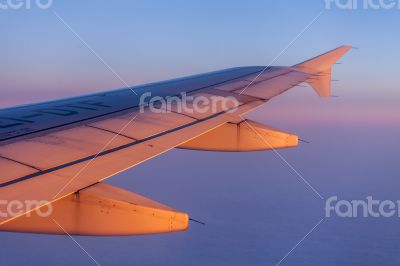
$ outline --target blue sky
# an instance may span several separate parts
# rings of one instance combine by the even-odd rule
[[[324,0],[292,1],[167,1],[119,1],[115,2],[86,0],[78,4],[68,1],[55,1],[50,9],[42,10],[33,7],[29,10],[2,10],[0,20],[2,27],[2,47],[0,57],[2,62],[0,75],[1,79],[0,89],[5,92],[4,104],[63,96],[78,95],[83,92],[117,88],[124,86],[54,15],[54,10],[129,84],[136,84],[239,65],[267,65],[323,10],[321,17],[301,36],[293,44],[275,63],[279,65],[291,65],[343,44],[349,44],[362,48],[350,55],[346,65],[340,67],[340,77],[352,85],[351,92],[369,94],[376,89],[376,74],[382,77],[379,81],[380,90],[392,92],[396,83],[396,65],[400,55],[396,51],[400,41],[397,31],[399,10],[343,10],[336,8],[326,10]]]
[[[359,10],[326,9],[324,0],[181,1],[123,0],[112,1],[92,0],[77,1],[55,0],[50,9],[0,10],[1,37],[0,62],[0,107],[84,94],[124,86],[56,16],[55,12],[102,58],[129,84],[133,85],[235,66],[252,65],[267,65],[294,40],[293,44],[275,61],[273,65],[292,65],[344,44],[349,44],[360,48],[349,53],[334,70],[333,94],[340,97],[327,100],[320,100],[310,88],[296,88],[274,100],[250,116],[258,121],[296,134],[312,143],[298,148],[281,151],[282,155],[325,196],[336,195],[352,199],[365,198],[368,194],[383,199],[398,199],[398,177],[400,102],[398,66],[400,60],[399,9],[385,10]],[[191,214],[194,218],[206,221],[205,228],[192,223],[190,231],[176,234],[139,237],[111,238],[78,237],[78,241],[102,265],[120,264],[163,265],[275,265],[323,216],[323,204],[285,163],[270,152],[235,154],[195,152],[175,150],[110,179],[110,183],[144,195]],[[325,221],[282,265],[399,265],[399,255],[398,220],[333,220]],[[0,257],[10,265],[40,264],[49,265],[87,265],[93,262],[67,237],[1,233],[2,247]],[[320,13],[320,17],[298,38],[294,38]]]

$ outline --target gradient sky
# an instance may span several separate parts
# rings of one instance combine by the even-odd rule
[[[183,1],[123,0],[111,1],[89,0],[79,1],[56,0],[49,10],[0,10],[0,107],[22,104],[125,87],[57,18],[55,12],[113,68],[128,84],[133,85],[236,66],[253,65],[267,65],[322,11],[322,15],[277,59],[274,65],[292,65],[344,44],[353,45],[361,49],[350,51],[334,69],[333,94],[340,97],[327,100],[320,100],[310,88],[298,87],[276,99],[250,116],[258,121],[295,133],[312,142],[297,149],[286,150],[281,153],[326,196],[335,195],[359,199],[371,195],[385,199],[399,199],[398,164],[400,123],[400,95],[398,65],[400,58],[399,10],[356,10],[326,9],[324,0]],[[77,238],[101,264],[183,265],[245,265],[274,265],[310,230],[323,214],[323,205],[302,181],[273,153],[225,154],[183,151],[174,151],[110,179],[111,183],[145,195],[191,214],[196,218],[207,222],[206,228],[195,225],[187,232],[169,235],[120,238]],[[287,260],[285,265],[398,265],[400,258],[397,254],[400,243],[399,220],[372,221],[367,219],[359,221],[330,221]],[[9,265],[34,264],[90,265],[91,261],[68,237],[2,233],[0,255]]]

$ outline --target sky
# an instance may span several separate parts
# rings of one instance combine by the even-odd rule
[[[336,195],[350,199],[360,199],[370,195],[382,199],[398,199],[398,166],[400,122],[400,90],[397,64],[400,60],[399,9],[368,9],[344,10],[334,5],[328,10],[324,0],[181,1],[129,0],[106,1],[96,0],[71,1],[54,0],[50,8],[43,11],[34,5],[29,9],[0,10],[0,108],[85,94],[133,85],[237,66],[258,65],[293,65],[344,44],[356,46],[334,68],[333,99],[319,99],[309,87],[296,87],[250,115],[252,119],[295,134],[311,142],[295,149],[281,150],[284,160],[272,152],[243,153],[239,154],[199,152],[175,150],[112,178],[107,182],[144,195],[190,214],[195,218],[206,222],[206,226],[192,224],[188,232],[164,235],[104,238],[78,237],[77,241],[102,265],[183,265],[275,265],[284,258],[283,265],[399,265],[399,219],[327,219],[299,243],[324,215],[324,204],[290,167],[288,162],[325,197]],[[1,258],[7,265],[71,265],[89,265],[94,263],[69,237],[0,233],[2,243]],[[94,53],[107,63],[108,68]],[[284,257],[298,243],[291,253]]]

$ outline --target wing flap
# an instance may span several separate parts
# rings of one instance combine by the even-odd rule
[[[236,93],[258,98],[268,100],[276,96],[297,85],[307,80],[308,74],[296,71],[289,71],[282,75],[275,76],[271,78],[267,78],[262,81],[254,83],[244,89],[240,89],[235,91]]]
[[[190,93],[180,102],[173,101],[166,104],[164,109],[160,106],[160,111],[165,110],[163,111],[169,112],[178,113],[188,117],[191,117],[197,120],[204,119],[227,110],[233,109],[247,103],[251,102],[255,100],[255,98],[244,95],[240,95],[227,91],[216,89],[208,89],[200,92]]]
[[[15,179],[19,177],[29,175],[38,172],[38,170],[34,168],[8,159],[2,158],[0,158],[0,166],[1,172],[0,179],[0,183],[3,183],[8,182]]]
[[[0,156],[7,158],[33,166],[42,170],[46,170],[73,161],[95,154],[104,149],[110,149],[127,144],[132,141],[125,137],[108,132],[84,126],[68,129],[63,131],[51,133],[38,137],[6,145],[0,147]]]
[[[90,126],[126,136],[127,136],[136,140],[141,140],[158,134],[167,130],[185,125],[196,120],[180,114],[172,113],[165,114],[159,109],[151,110],[147,108],[142,111],[137,111],[129,114],[116,117],[93,123],[89,124]]]
[[[224,91],[233,91],[237,90],[241,88],[245,88],[249,83],[249,81],[245,80],[240,80],[238,81],[228,82],[228,83],[221,85],[215,87],[215,89],[221,90]]]

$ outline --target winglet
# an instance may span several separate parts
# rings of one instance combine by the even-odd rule
[[[336,63],[340,58],[352,48],[352,46],[342,46],[338,48],[316,57],[301,63],[293,67],[312,75],[307,81],[314,89],[320,97],[330,97],[331,93],[331,79],[332,65]]]

